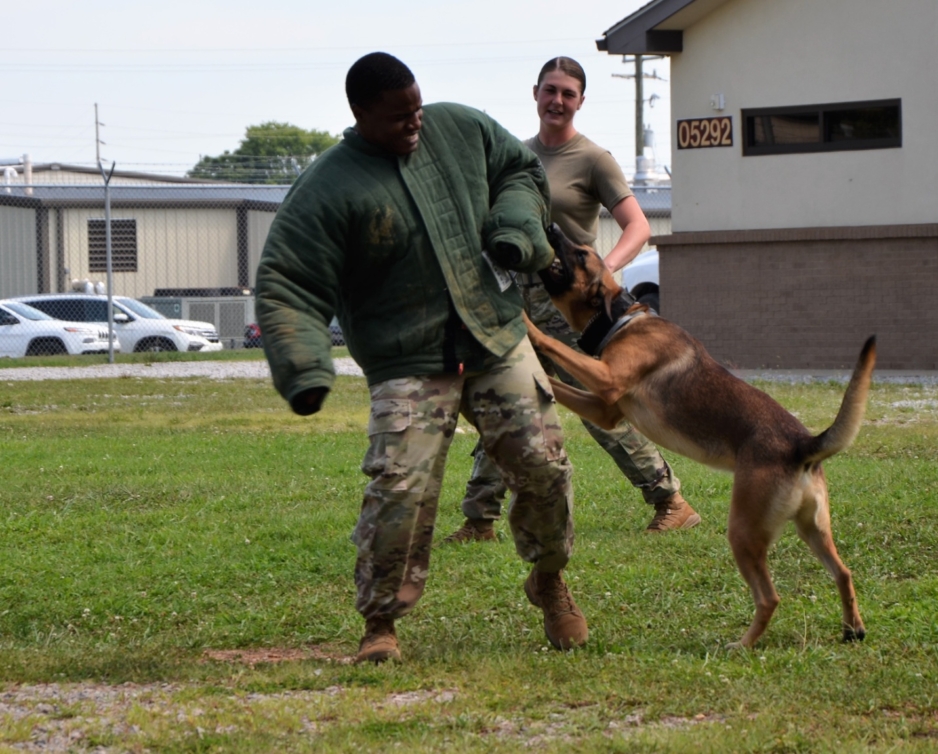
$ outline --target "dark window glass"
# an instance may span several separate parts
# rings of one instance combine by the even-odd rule
[[[61,313],[55,316],[65,320],[82,322],[87,321],[84,310],[83,302],[79,300],[59,300],[51,303],[55,304],[55,309]]]
[[[71,321],[76,321],[81,322],[86,321],[82,305],[83,301],[70,299],[40,299],[32,301],[27,301],[29,305],[34,307],[57,319]]]
[[[827,141],[865,140],[874,139],[895,139],[899,137],[899,108],[895,107],[874,107],[840,110],[826,112],[824,117],[825,135]]]
[[[792,144],[818,142],[820,132],[820,120],[818,112],[801,114],[774,115],[769,114],[752,117],[749,121],[752,125],[751,142],[754,145]]]
[[[743,155],[751,155],[849,150],[901,147],[901,100],[891,100],[743,110],[744,134]]]
[[[86,314],[83,320],[93,322],[108,322],[107,306],[107,302],[103,300],[84,300]]]
[[[38,309],[51,316],[56,317],[49,309],[47,302],[35,300],[33,301],[27,301],[26,303],[31,306]]]
[[[135,219],[111,219],[112,270],[116,272],[137,272],[137,232]],[[106,221],[102,219],[88,219],[89,254],[89,272],[106,272],[106,258],[107,254],[106,243]]]

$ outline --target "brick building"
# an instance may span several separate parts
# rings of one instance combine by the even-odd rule
[[[938,118],[938,89],[928,72],[934,67],[934,41],[938,36],[938,4],[931,0],[654,0],[607,30],[596,46],[611,54],[665,54],[671,57],[673,201],[671,233],[653,239],[661,254],[661,312],[701,339],[718,360],[743,368],[839,368],[851,366],[866,335],[878,334],[880,369],[938,369],[938,205],[934,187],[938,158],[934,124]]]

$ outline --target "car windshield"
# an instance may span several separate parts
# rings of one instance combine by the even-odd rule
[[[120,298],[119,303],[140,317],[147,319],[167,319],[164,315],[144,304],[134,299],[128,298]]]
[[[19,302],[7,302],[3,305],[11,311],[24,318],[32,320],[52,320],[54,318],[35,308]]]

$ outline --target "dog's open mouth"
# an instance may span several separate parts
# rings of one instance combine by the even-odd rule
[[[557,224],[553,223],[546,230],[547,238],[555,253],[555,257],[550,265],[538,273],[549,295],[554,296],[566,292],[573,285],[573,275],[565,256],[570,244]]]
[[[559,256],[555,256],[554,260],[549,266],[538,273],[549,295],[557,295],[567,290],[570,286],[572,282],[572,277],[568,272],[562,260]]]
[[[553,261],[545,271],[554,278],[561,279],[565,276],[565,272],[563,264],[559,258],[555,256]]]

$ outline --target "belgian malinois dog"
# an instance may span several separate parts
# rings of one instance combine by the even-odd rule
[[[850,446],[860,429],[875,362],[875,337],[869,338],[863,348],[833,425],[816,437],[771,397],[741,380],[719,365],[689,333],[637,303],[618,285],[595,250],[571,243],[555,225],[547,233],[557,256],[551,266],[539,273],[553,302],[573,329],[581,333],[582,353],[542,333],[526,318],[529,336],[535,347],[582,383],[589,393],[551,379],[558,402],[596,425],[610,430],[626,419],[653,442],[696,461],[735,474],[727,534],[739,570],[751,589],[756,614],[746,633],[730,647],[750,647],[762,636],[779,602],[767,565],[767,553],[790,519],[800,535],[835,580],[842,601],[843,641],[862,640],[865,635],[850,572],[841,562],[831,536],[828,493],[821,462]]]

